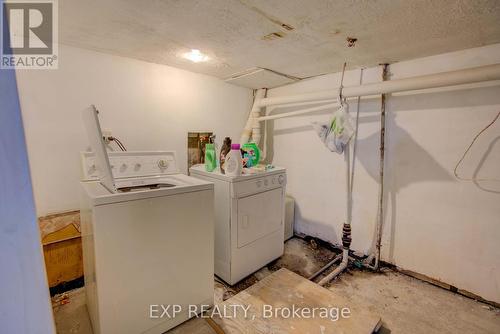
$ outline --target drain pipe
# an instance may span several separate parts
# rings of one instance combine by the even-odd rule
[[[349,249],[351,246],[351,217],[350,208],[352,205],[352,195],[349,190],[350,186],[349,173],[351,169],[347,168],[347,178],[346,183],[348,191],[348,198],[346,208],[347,220],[342,228],[342,262],[330,273],[321,279],[318,283],[319,285],[323,286],[328,283],[346,269],[349,262]],[[346,158],[346,165],[349,166],[349,150],[347,145],[345,152]],[[331,261],[336,262],[337,257]]]
[[[327,269],[337,262],[338,261],[339,261],[343,258],[343,254],[338,254],[338,255],[334,257],[334,259],[329,262],[320,269],[310,276],[308,278],[309,280],[313,280]]]
[[[375,235],[376,240],[375,245],[375,252],[369,255],[365,262],[365,266],[373,270],[378,271],[379,267],[381,252],[382,227],[384,216],[383,204],[384,192],[384,173],[385,151],[385,138],[386,116],[386,94],[382,94],[381,99],[380,138],[379,182],[378,205],[378,211]],[[383,64],[382,81],[387,81],[388,73],[388,64]],[[374,264],[372,265],[373,260]]]
[[[343,249],[342,256],[342,260],[340,264],[335,269],[317,283],[322,286],[328,283],[346,269],[348,265],[349,257],[349,251],[352,239],[351,236],[352,200],[351,182],[350,167],[350,143],[345,148],[344,152],[346,164],[346,189],[347,193],[346,202],[346,221],[343,225],[342,241]]]
[[[347,268],[349,257],[349,250],[351,242],[351,227],[349,223],[344,223],[343,230],[343,235],[342,239],[343,243],[343,247],[342,260],[338,267],[337,267],[330,273],[317,283],[322,286],[323,286],[330,282],[330,281],[336,277]]]
[[[346,165],[345,169],[346,173],[345,177],[346,181],[346,220],[343,225],[342,242],[343,246],[342,259],[341,263],[331,272],[318,282],[319,285],[323,286],[328,283],[347,268],[349,259],[349,250],[352,238],[351,237],[352,204],[351,171],[351,157],[350,150],[351,142],[349,141],[344,150],[344,156]],[[339,98],[338,102],[343,106],[343,97],[342,93],[343,87],[342,85],[346,66],[346,62],[344,64],[339,92]],[[346,108],[346,112],[349,113],[348,108]]]

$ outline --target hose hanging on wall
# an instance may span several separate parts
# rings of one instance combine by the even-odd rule
[[[458,173],[458,169],[461,164],[472,147],[478,138],[489,128],[497,121],[500,116],[500,111],[499,111],[492,121],[487,125],[478,133],[476,135],[465,151],[460,159],[457,163],[454,169],[454,174],[457,179],[464,181],[492,181],[499,182],[500,180],[498,179],[485,179],[469,178],[465,178],[461,177]]]

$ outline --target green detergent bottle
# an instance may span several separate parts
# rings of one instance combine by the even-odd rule
[[[248,158],[247,164],[246,167],[251,167],[256,166],[259,164],[260,160],[260,150],[256,143],[252,142],[250,142],[242,145],[242,149],[245,153],[245,157]]]
[[[216,153],[215,148],[215,144],[211,143],[207,143],[205,146],[205,167],[206,171],[211,172],[215,170],[217,166]]]

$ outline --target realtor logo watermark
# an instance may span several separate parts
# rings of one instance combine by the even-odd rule
[[[252,310],[250,305],[229,304],[211,305],[193,305],[183,306],[176,304],[151,304],[149,307],[149,318],[154,319],[162,318],[173,319],[178,316],[187,314],[188,318],[194,317],[205,318],[223,318],[230,319],[239,317],[253,321],[257,319],[269,319],[273,318],[290,319],[312,319],[316,318],[323,319],[327,319],[334,322],[351,317],[351,311],[349,307],[336,307],[332,306],[326,307],[305,307],[294,305],[278,307],[268,304],[264,304],[257,310]]]
[[[1,36],[0,65],[0,69],[57,69],[58,65],[58,43],[57,45],[58,30],[57,1],[45,0],[9,0],[3,2],[1,8],[1,25],[2,31]]]

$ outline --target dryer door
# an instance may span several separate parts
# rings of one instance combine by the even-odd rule
[[[237,213],[238,225],[237,229],[238,233],[237,239],[239,248],[243,247],[267,235],[280,229],[283,223],[283,188],[276,189],[242,198],[237,200]]]

